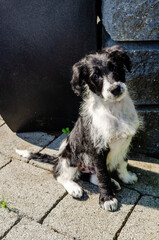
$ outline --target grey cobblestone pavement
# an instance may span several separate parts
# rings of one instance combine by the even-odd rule
[[[16,134],[12,132],[0,117],[0,201],[5,200],[7,203],[7,208],[0,207],[0,239],[11,240],[47,240],[60,239],[101,240],[113,240],[117,239],[122,240],[142,240],[155,240],[159,239],[159,160],[141,155],[129,160],[130,169],[137,173],[139,180],[135,185],[123,185],[121,190],[117,195],[119,202],[119,209],[115,212],[107,212],[100,208],[98,202],[99,193],[97,187],[89,183],[80,181],[80,183],[83,187],[85,192],[82,200],[76,200],[69,196],[62,186],[55,181],[52,176],[52,166],[48,164],[34,161],[35,160],[26,161],[26,159],[18,156],[15,152],[15,148],[22,149],[27,149],[32,151],[52,154],[56,155],[61,141],[66,137],[65,133],[58,137],[41,132],[27,133]]]

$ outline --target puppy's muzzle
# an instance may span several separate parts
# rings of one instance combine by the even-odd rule
[[[115,86],[114,86],[109,89],[112,94],[116,97],[120,96],[123,92],[123,90],[121,86],[119,85]]]

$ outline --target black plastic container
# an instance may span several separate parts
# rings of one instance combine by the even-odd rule
[[[41,130],[46,131],[60,130],[64,127],[71,126],[76,119],[79,105],[79,100],[73,93],[70,86],[71,74],[72,65],[87,53],[96,50],[96,0],[26,0],[9,0],[0,2],[0,113],[10,128],[16,132]]]

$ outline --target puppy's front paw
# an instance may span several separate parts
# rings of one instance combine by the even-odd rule
[[[100,205],[104,210],[111,211],[116,211],[118,206],[118,200],[116,198],[112,197],[109,197],[105,196],[107,197],[100,197]]]
[[[124,183],[129,184],[133,184],[137,182],[138,180],[138,178],[136,174],[129,171],[126,171],[125,173],[121,175],[120,173],[119,177]]]
[[[83,195],[83,189],[76,183],[74,182],[70,184],[69,188],[67,188],[68,193],[73,197],[76,198],[81,198]]]

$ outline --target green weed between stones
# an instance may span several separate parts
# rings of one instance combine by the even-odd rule
[[[9,207],[7,205],[8,198],[6,201],[4,198],[4,196],[2,196],[2,200],[0,202],[0,207],[3,208],[4,208],[10,211],[14,211],[15,213],[16,209],[15,208]]]
[[[4,197],[2,197],[2,200],[0,202],[0,207],[7,208],[7,199],[5,202]]]
[[[62,132],[68,134],[70,133],[70,131],[68,127],[67,127],[65,130],[63,127]]]

